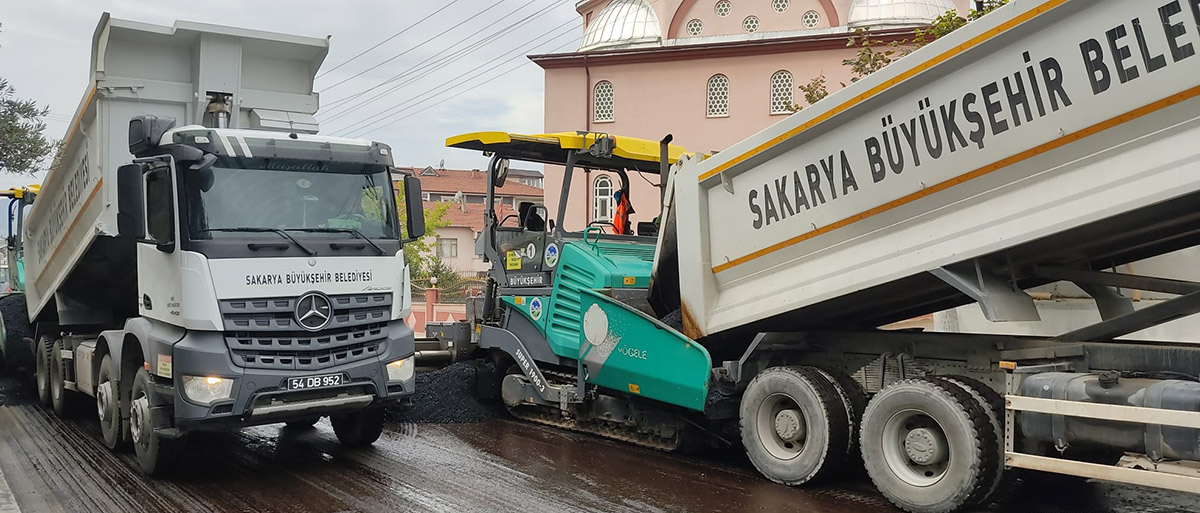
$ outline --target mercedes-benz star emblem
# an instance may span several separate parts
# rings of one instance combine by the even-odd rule
[[[310,331],[317,331],[326,327],[332,321],[332,304],[329,298],[319,293],[313,292],[302,295],[296,303],[295,314],[295,320],[304,329]]]

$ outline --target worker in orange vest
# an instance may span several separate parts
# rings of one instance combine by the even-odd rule
[[[628,198],[628,194],[623,190],[618,190],[613,194],[616,201],[615,215],[613,220],[614,232],[619,235],[628,235],[632,234],[630,225],[629,216],[635,212]]]

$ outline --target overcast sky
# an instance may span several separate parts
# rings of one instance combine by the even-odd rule
[[[367,0],[345,1],[315,0],[208,0],[203,2],[167,0],[0,0],[0,76],[8,80],[20,96],[51,107],[47,134],[62,139],[88,83],[91,38],[102,12],[110,12],[113,17],[164,25],[187,20],[317,37],[331,36],[331,48],[315,87],[321,94],[322,134],[360,136],[391,144],[397,166],[435,165],[444,158],[447,167],[480,167],[487,163],[478,153],[444,148],[446,136],[478,130],[541,131],[543,124],[543,72],[523,55],[574,50],[581,32],[573,0]],[[428,20],[337,69],[331,69],[431,14]],[[377,85],[397,75],[405,77],[333,109],[334,102]],[[35,178],[0,175],[0,187],[41,181]],[[357,103],[403,85],[353,112],[344,112]],[[380,111],[390,113],[367,125],[362,123]],[[504,32],[500,29],[527,20],[524,24]]]

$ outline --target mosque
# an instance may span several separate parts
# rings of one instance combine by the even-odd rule
[[[830,93],[850,83],[851,72],[841,61],[855,56],[855,49],[847,47],[848,38],[858,29],[869,29],[874,40],[893,41],[912,37],[912,29],[930,24],[934,18],[952,9],[964,15],[971,6],[970,0],[578,0],[575,7],[584,21],[584,34],[575,52],[530,56],[545,72],[545,127],[546,132],[588,130],[657,140],[670,133],[676,143],[692,151],[720,150],[780,120],[807,103],[797,87],[823,75]],[[571,188],[573,197],[586,194],[590,201],[570,203],[564,227],[577,231],[592,221],[609,221],[614,211],[612,192],[618,177],[595,172],[576,173]],[[652,220],[658,213],[657,176],[631,176],[631,196],[637,211],[632,222]],[[559,191],[562,175],[547,168],[546,190]],[[546,194],[550,211],[556,211],[558,195]]]

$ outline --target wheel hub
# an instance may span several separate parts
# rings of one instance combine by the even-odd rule
[[[111,382],[105,382],[98,385],[96,397],[99,417],[101,421],[108,421],[110,416],[112,395],[112,386]]]
[[[806,432],[803,420],[802,413],[796,409],[786,409],[776,413],[774,426],[776,433],[779,438],[786,442],[796,442],[804,438]]]
[[[910,431],[904,438],[904,448],[909,458],[915,463],[922,465],[931,465],[945,462],[948,456],[947,448],[943,439],[928,428],[922,427]]]
[[[141,444],[143,435],[147,433],[150,428],[147,424],[150,418],[148,399],[144,396],[132,401],[130,412],[130,431],[134,442]]]

